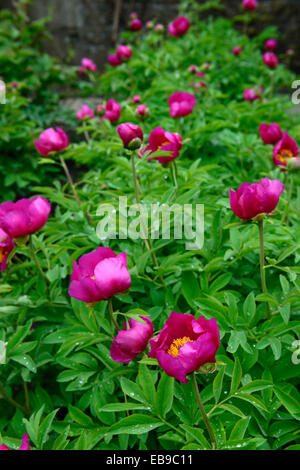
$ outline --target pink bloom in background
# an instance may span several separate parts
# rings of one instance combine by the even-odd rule
[[[194,88],[198,89],[201,88],[206,88],[209,86],[204,82],[198,82],[194,84]]]
[[[17,450],[30,450],[28,434],[24,434],[22,438],[22,442],[20,448]],[[5,445],[0,445],[0,450],[12,450]]]
[[[204,78],[206,77],[206,74],[204,72],[200,71],[198,72],[196,72],[196,76]]]
[[[232,49],[232,53],[237,56],[239,56],[242,52],[242,47],[238,46],[237,46]]]
[[[169,35],[176,37],[178,37],[184,35],[188,30],[190,26],[190,22],[188,18],[183,16],[180,16],[168,25],[168,31]]]
[[[138,95],[136,95],[132,97],[132,102],[135,103],[140,103],[141,101],[141,97]]]
[[[10,236],[4,231],[0,228],[0,269],[3,273],[7,267],[7,260],[10,253],[11,253],[15,246]]]
[[[300,158],[296,158],[299,154],[299,148],[296,141],[290,137],[285,130],[281,139],[274,148],[273,153],[273,161],[276,166],[282,166],[287,167],[288,161],[292,159],[300,160]]]
[[[83,58],[81,62],[81,66],[83,69],[95,72],[97,70],[97,66],[91,59],[87,58]]]
[[[84,104],[83,103],[82,107],[76,114],[77,119],[80,120],[91,119],[95,117],[94,114],[93,110],[88,105]]]
[[[275,144],[281,139],[283,134],[281,129],[279,125],[276,123],[266,124],[264,123],[259,126],[259,130],[260,136],[262,140],[265,144]]]
[[[136,12],[131,12],[129,16],[129,17],[131,20],[139,18],[138,17],[138,13]]]
[[[197,72],[197,66],[193,64],[189,66],[189,71],[194,74]]]
[[[294,54],[294,50],[293,49],[289,49],[285,52],[287,53],[285,54],[290,56]]]
[[[271,52],[267,52],[263,54],[263,60],[265,64],[265,65],[272,69],[274,69],[279,65],[279,61],[275,53]]]
[[[159,23],[155,26],[155,31],[158,32],[163,32],[165,29],[164,25],[163,25]]]
[[[145,149],[140,151],[140,156],[143,156],[146,152],[151,151],[147,155],[147,160],[158,160],[162,164],[168,163],[178,157],[180,151],[182,147],[182,139],[180,135],[176,133],[171,133],[166,131],[160,127],[156,127],[151,133],[148,140],[148,144]],[[170,152],[170,155],[166,156],[151,157],[152,154],[157,151]]]
[[[38,140],[35,139],[34,142],[37,150],[42,156],[47,157],[49,153],[54,152],[58,152],[63,150],[68,147],[69,143],[69,139],[66,133],[61,129],[57,127],[55,131],[53,128],[49,128],[41,133]]]
[[[272,180],[268,178],[264,178],[260,181],[252,184],[248,183],[244,183],[234,192],[231,188],[229,192],[231,209],[238,218],[250,220],[261,214],[269,214],[276,208],[280,196],[284,189],[284,184],[277,180]]]
[[[71,278],[71,283],[68,291],[70,296],[87,303],[94,303],[111,297],[129,289],[131,285],[131,278],[127,268],[127,256],[125,252],[116,255],[113,250],[105,247],[99,247],[94,251],[80,257],[78,263],[74,261],[73,271]]]
[[[143,119],[144,119],[150,116],[150,112],[149,108],[145,105],[141,104],[142,105],[137,106],[135,113],[138,116]]]
[[[145,25],[147,29],[152,29],[154,25],[153,21],[150,20],[146,22]]]
[[[119,45],[117,48],[116,53],[118,57],[121,62],[129,60],[131,57],[133,52],[132,51],[131,47],[126,45]],[[117,65],[119,65],[118,63]]]
[[[147,316],[142,316],[141,319],[145,321],[145,324],[131,318],[129,320],[129,329],[128,329],[125,321],[123,325],[123,330],[119,331],[111,346],[111,356],[114,361],[124,363],[128,363],[145,350],[152,335],[154,330],[152,321]]]
[[[278,46],[278,43],[276,39],[269,39],[265,42],[265,46],[266,50],[271,52],[276,50]]]
[[[243,0],[243,8],[246,10],[253,10],[257,8],[258,4],[256,0]]]
[[[103,117],[105,115],[106,109],[104,105],[97,105],[96,108],[96,114],[101,117]]]
[[[114,100],[110,99],[112,100],[108,100],[105,107],[105,113],[103,117],[103,118],[107,119],[112,123],[116,122],[120,117],[121,113],[121,107],[119,103]]]
[[[131,21],[129,25],[129,29],[132,31],[137,31],[141,30],[142,26],[142,21],[140,19],[136,18]]]
[[[211,64],[207,62],[206,62],[202,64],[202,67],[203,69],[208,71],[209,69],[210,71],[211,65]]]
[[[11,81],[11,85],[13,88],[17,88],[19,85],[19,83],[17,81],[13,81],[12,83]]]
[[[203,315],[196,320],[194,316],[189,314],[181,314],[173,311],[165,324],[158,337],[150,341],[151,349],[148,356],[157,359],[159,364],[169,376],[174,377],[178,380],[184,383],[188,382],[187,375],[198,370],[203,364],[216,362],[215,355],[220,346],[220,338],[218,326],[215,317],[207,321]]]
[[[116,66],[120,65],[122,62],[118,54],[114,53],[115,54],[108,54],[107,58],[110,65],[115,67]]]
[[[143,132],[141,128],[137,125],[130,123],[122,123],[117,127],[117,131],[122,141],[123,141],[124,147],[133,150],[140,148],[142,144],[143,140]]]
[[[51,210],[51,206],[48,200],[42,197],[37,196],[32,199],[20,199],[15,203],[8,201],[0,204],[0,227],[13,239],[33,234],[45,225],[48,219]]]
[[[244,100],[252,102],[256,100],[256,99],[260,99],[263,93],[263,89],[262,87],[258,88],[258,86],[253,87],[255,88],[245,90],[244,93]]]
[[[194,95],[186,92],[176,92],[171,95],[168,99],[170,110],[170,114],[172,118],[179,117],[183,117],[188,115],[192,112],[194,107],[196,103],[196,99]]]

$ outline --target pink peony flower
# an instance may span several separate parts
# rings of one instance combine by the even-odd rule
[[[105,107],[105,113],[103,117],[103,118],[107,119],[112,123],[116,122],[120,118],[121,112],[121,107],[119,103],[114,100],[110,99],[112,100],[108,100]]]
[[[246,10],[254,10],[256,9],[258,5],[256,0],[243,0],[243,8]]]
[[[6,232],[10,237],[14,239],[27,236],[36,232],[46,224],[51,210],[51,206],[48,200],[42,197],[37,196],[32,199],[20,199],[15,203],[8,201],[0,204],[0,228]]]
[[[81,66],[83,69],[95,72],[97,70],[97,66],[91,59],[87,58],[83,58],[81,62]]]
[[[279,61],[275,53],[271,52],[267,52],[263,54],[263,60],[266,66],[272,69],[276,69],[279,64]]]
[[[299,148],[296,141],[290,137],[286,131],[283,134],[281,139],[274,148],[273,153],[273,161],[276,166],[280,166],[287,167],[288,162],[292,159],[300,160],[297,156],[299,155]]]
[[[137,106],[135,113],[137,116],[143,119],[148,118],[150,116],[150,112],[149,108],[145,105],[141,104],[142,105]]]
[[[137,125],[130,123],[122,123],[117,127],[117,131],[122,141],[123,141],[124,147],[131,150],[135,150],[141,147],[143,140],[143,132],[141,128]]]
[[[258,88],[256,85],[254,88],[245,90],[244,93],[244,100],[247,101],[253,102],[254,101],[261,98],[263,92],[263,88],[262,87]]]
[[[283,134],[281,129],[279,125],[277,123],[265,124],[264,123],[259,126],[259,130],[260,136],[262,140],[265,144],[275,144],[281,139]]]
[[[211,64],[207,62],[206,62],[202,64],[202,67],[203,69],[208,71],[209,69],[210,71],[211,65]]]
[[[189,66],[189,70],[191,73],[196,74],[197,70],[197,66],[193,64]]]
[[[136,12],[131,12],[129,16],[129,17],[131,20],[139,18],[138,17],[138,13]]]
[[[147,323],[142,323],[136,320],[129,318],[129,329],[127,329],[126,321],[124,324],[124,329],[118,332],[116,338],[113,338],[113,342],[111,346],[111,356],[113,360],[117,362],[128,363],[145,350],[151,337],[152,337],[154,328],[151,320],[147,316],[140,317]]]
[[[130,46],[124,45],[120,45],[117,47],[116,54],[121,62],[129,60],[131,57],[133,52]],[[119,65],[118,63],[117,65]]]
[[[12,83],[11,81],[11,86],[14,88],[18,88],[19,84],[17,81],[13,81]]]
[[[137,31],[141,30],[142,26],[142,21],[140,19],[136,18],[136,19],[131,20],[129,25],[129,29],[132,31]]]
[[[120,65],[122,62],[120,58],[117,53],[113,53],[115,54],[108,54],[107,58],[110,65],[115,67],[116,66]]]
[[[238,191],[229,190],[230,201],[231,209],[238,218],[250,220],[261,214],[269,214],[276,208],[280,196],[284,189],[284,184],[277,180],[271,180],[268,178],[264,178],[260,181],[252,184],[248,183],[244,183],[236,190]]]
[[[163,25],[159,23],[157,24],[156,24],[155,28],[154,28],[156,32],[161,33],[159,32],[164,32],[165,28],[164,25]]]
[[[140,103],[141,101],[141,97],[138,95],[136,95],[132,97],[132,102],[135,103]]]
[[[24,434],[22,438],[22,442],[20,448],[17,450],[30,450],[28,434]],[[5,445],[0,445],[0,450],[12,450]]]
[[[125,252],[116,255],[113,250],[103,247],[99,247],[94,251],[80,257],[78,263],[74,261],[73,271],[71,278],[71,283],[68,291],[70,296],[87,303],[94,303],[111,297],[129,289],[131,285],[131,278],[127,268],[127,256]]]
[[[294,54],[294,50],[293,49],[289,49],[285,52],[287,53],[285,54],[290,56]]]
[[[103,117],[105,115],[106,109],[104,105],[97,105],[96,107],[95,114],[98,116]]]
[[[151,151],[147,155],[147,160],[158,160],[162,164],[168,163],[178,157],[180,151],[182,147],[182,139],[180,135],[176,133],[170,133],[166,131],[160,127],[156,127],[151,133],[148,140],[148,144],[145,149],[140,151],[140,156],[143,156],[146,152]],[[160,150],[163,152],[170,152],[170,156],[150,157],[153,153]]]
[[[269,39],[265,42],[265,46],[266,50],[272,52],[276,50],[278,46],[278,43],[276,39]]]
[[[38,140],[35,139],[34,142],[37,150],[42,156],[47,157],[49,153],[54,152],[58,152],[63,150],[68,147],[69,143],[69,139],[66,133],[61,129],[57,127],[55,131],[53,128],[49,128],[41,133]]]
[[[151,349],[148,356],[157,359],[159,364],[169,376],[174,377],[184,383],[188,382],[187,375],[198,370],[203,364],[216,362],[215,355],[220,346],[220,338],[218,326],[215,317],[207,321],[203,315],[196,320],[193,315],[187,314],[181,314],[173,311],[166,322],[158,337],[150,341]]]
[[[208,86],[206,83],[201,81],[202,82],[198,82],[194,84],[194,88],[198,89],[201,88],[207,88]]]
[[[237,56],[239,56],[242,52],[242,47],[238,46],[236,46],[232,49],[232,53]]]
[[[0,228],[0,269],[3,273],[7,267],[7,260],[9,255],[15,247],[14,243],[13,243],[11,238],[5,231]]]
[[[200,71],[198,73],[197,71],[195,75],[199,77],[205,78],[206,76],[206,74],[204,72]]]
[[[83,104],[81,109],[76,113],[76,116],[78,120],[86,120],[91,119],[95,117],[94,114],[93,110],[87,105],[85,104]]]
[[[152,29],[154,25],[153,21],[150,20],[146,22],[145,25],[147,29]]]
[[[183,16],[180,16],[168,25],[168,31],[169,35],[176,37],[178,37],[184,35],[188,30],[190,26],[190,22],[188,18]]]
[[[179,117],[183,117],[188,115],[192,112],[194,107],[196,103],[196,99],[194,95],[186,92],[176,92],[168,98],[170,109],[170,114],[172,118]]]

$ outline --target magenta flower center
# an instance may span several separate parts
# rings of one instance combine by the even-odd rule
[[[188,337],[184,336],[184,337],[173,340],[173,341],[170,347],[167,352],[171,355],[175,357],[178,357],[180,349],[187,343],[190,342],[194,342]]]

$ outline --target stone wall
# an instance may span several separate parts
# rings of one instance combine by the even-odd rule
[[[77,64],[83,56],[91,57],[100,67],[105,63],[108,49],[114,46],[112,38],[112,29],[116,0],[32,0],[32,4],[28,9],[29,16],[33,19],[49,16],[53,19],[50,25],[50,30],[55,41],[46,45],[46,50],[56,54],[63,60],[68,60],[72,63]],[[300,23],[300,0],[259,0],[258,18],[251,26],[249,30],[251,34],[255,34],[267,25],[277,25],[281,34],[281,53],[288,48],[292,48],[296,51],[292,61],[295,70],[300,71],[300,41],[299,37]],[[155,17],[159,22],[166,24],[177,15],[178,0],[122,0],[122,5],[120,17],[120,30],[126,28],[129,12],[137,11],[144,22]],[[241,13],[241,0],[220,0],[226,8],[222,14],[232,16]],[[12,4],[13,0],[0,0],[4,7]],[[205,0],[198,0],[201,4]]]

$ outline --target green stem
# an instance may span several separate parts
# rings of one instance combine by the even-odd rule
[[[264,264],[264,225],[263,220],[262,218],[259,222],[260,245],[260,272],[261,280],[262,292],[265,294],[269,293],[267,291]],[[267,308],[267,317],[269,321],[271,318],[271,311],[270,306],[268,302],[266,302]]]
[[[81,210],[82,208],[82,204],[80,199],[77,193],[75,186],[68,168],[66,163],[61,154],[60,156],[60,161],[62,166],[64,170],[68,181],[74,196],[80,208]],[[91,218],[87,211],[85,214],[90,225],[93,225],[92,219]]]
[[[110,297],[108,300],[108,307],[111,320],[113,324],[118,331],[120,331],[120,328],[115,319],[114,316],[112,301],[112,300]]]
[[[18,408],[22,411],[27,415],[29,414],[29,413],[26,408],[21,405],[12,398],[7,394],[3,385],[1,381],[0,383],[0,391],[3,399],[10,403],[12,405]]]
[[[30,236],[29,239],[29,246],[31,251],[32,257],[37,268],[44,280],[46,284],[47,289],[48,287],[48,282],[49,282],[46,276],[41,267],[40,263],[36,254],[34,248],[32,240],[32,236]]]
[[[194,372],[193,376],[193,380],[192,380],[194,392],[201,412],[203,419],[209,434],[211,441],[212,445],[212,449],[215,450],[216,448],[216,442],[213,430],[211,426],[208,418],[203,404],[200,395],[196,378],[196,374]]]
[[[29,396],[27,383],[23,380],[23,382],[25,398],[26,409],[28,414],[30,413],[30,407]]]
[[[290,175],[290,181],[288,185],[288,173],[286,172],[285,180],[285,184],[288,188],[288,198],[287,203],[282,219],[282,223],[286,222],[287,225],[289,225],[289,216],[290,204],[292,196],[293,188],[293,178],[291,174]]]
[[[178,188],[177,177],[177,170],[175,160],[174,160],[170,162],[170,167],[171,179],[175,188],[177,189]]]
[[[131,158],[132,170],[134,189],[136,201],[140,207],[141,203],[138,188],[138,184],[136,171],[135,162],[135,157],[134,152],[131,152]],[[150,252],[152,260],[153,263],[156,268],[160,268],[155,254],[152,250],[151,243],[149,239],[147,238],[143,238],[146,247],[149,252]],[[147,231],[144,226],[142,231],[143,231],[146,235]],[[160,280],[164,286],[164,282],[160,274]],[[140,209],[141,221],[142,219],[142,214]]]

